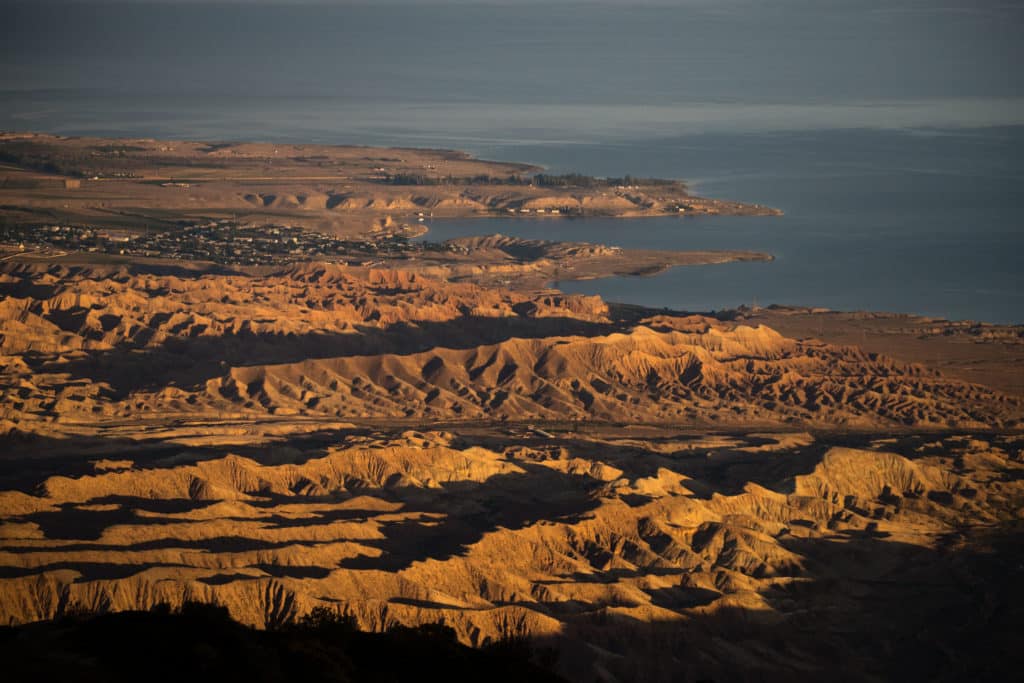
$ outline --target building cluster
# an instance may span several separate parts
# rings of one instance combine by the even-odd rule
[[[186,225],[167,230],[139,232],[118,232],[88,227],[52,225],[45,226],[9,225],[0,226],[0,243],[21,250],[33,250],[43,248],[144,257],[207,261],[228,265],[277,265],[312,259],[340,260],[353,265],[372,265],[382,257],[403,258],[420,251],[438,249],[440,245],[410,242],[402,236],[394,235],[371,241],[346,240],[296,227],[272,225],[245,227],[223,220],[208,223]]]
[[[575,215],[579,216],[583,215],[583,209],[580,207],[574,207],[565,206],[558,208],[530,208],[524,207],[518,208],[510,207],[505,209],[505,212],[512,214],[525,214],[548,215],[556,216],[563,215]]]

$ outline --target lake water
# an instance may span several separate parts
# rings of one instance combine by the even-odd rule
[[[641,248],[750,249],[771,252],[776,261],[673,269],[652,278],[613,278],[561,285],[568,291],[603,294],[607,299],[693,310],[776,303],[897,311],[1002,322],[1024,322],[1024,192],[1023,4],[1009,0],[818,1],[682,0],[669,7],[591,2],[499,5],[478,3],[165,4],[139,1],[120,4],[36,2],[6,4],[7,30],[0,44],[0,128],[78,134],[455,147],[490,158],[540,163],[556,171],[682,177],[701,194],[773,205],[786,211],[785,217],[538,220],[486,219],[433,224],[431,238],[495,232],[548,239],[586,240]]]

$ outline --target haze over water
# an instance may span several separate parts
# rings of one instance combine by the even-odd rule
[[[618,278],[562,284],[563,288],[651,306],[707,310],[757,302],[908,312],[998,322],[1024,322],[1023,270],[1024,80],[1020,73],[1024,4],[959,0],[907,2],[685,1],[668,7],[581,3],[487,5],[420,2],[412,5],[199,3],[163,4],[139,2],[8,4],[8,29],[0,46],[0,128],[70,134],[454,147],[486,157],[540,163],[556,171],[684,178],[704,195],[774,205],[787,211],[783,218],[689,218],[538,220],[492,219],[434,224],[430,239],[490,232],[651,248],[764,250],[777,261],[675,269],[653,278]]]

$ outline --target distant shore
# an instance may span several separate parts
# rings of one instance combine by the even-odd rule
[[[9,224],[63,224],[125,230],[164,229],[186,223],[228,219],[241,225],[278,224],[298,226],[345,237],[374,237],[396,233],[415,235],[430,218],[488,217],[657,216],[671,215],[780,215],[781,211],[765,206],[694,196],[680,180],[632,177],[595,177],[573,173],[554,176],[531,164],[477,160],[463,151],[260,143],[213,143],[140,139],[67,137],[32,133],[1,133],[0,138],[0,215]]]
[[[551,282],[621,275],[652,275],[674,266],[772,259],[768,254],[745,251],[628,250],[585,242],[528,241],[496,236],[410,244],[408,240],[429,235],[429,221],[439,218],[500,217],[504,218],[629,217],[712,215],[779,215],[777,208],[693,196],[682,181],[629,176],[602,178],[572,173],[554,176],[531,164],[483,161],[463,152],[446,150],[254,143],[207,143],[143,139],[66,137],[31,133],[4,133],[0,135],[0,236],[6,260],[113,263],[146,259],[208,262],[231,267],[277,265],[318,259],[350,265],[409,269],[442,278],[524,289],[544,288]]]

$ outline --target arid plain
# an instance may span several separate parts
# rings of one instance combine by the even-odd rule
[[[692,197],[682,184],[640,179],[541,178],[532,166],[485,163],[454,152],[192,143],[6,135],[0,142],[4,228],[9,236],[67,226],[105,233],[99,242],[8,243],[0,269],[0,622],[19,625],[74,613],[149,609],[161,603],[217,602],[244,624],[275,630],[322,605],[346,611],[364,631],[445,621],[470,646],[522,635],[558,654],[551,667],[571,681],[994,679],[1019,661],[1024,577],[1020,547],[1024,498],[1024,332],[1021,328],[878,314],[772,308],[707,314],[642,309],[545,288],[553,272],[588,277],[767,256],[750,252],[632,253],[601,246],[485,237],[456,241],[432,251],[408,246],[422,215],[508,215],[541,210],[554,221],[591,213],[624,217],[673,213],[772,213],[770,208]],[[109,247],[211,221],[227,221],[232,245],[221,263],[192,259],[185,253],[134,256]],[[330,260],[269,246],[254,257],[247,231],[282,223],[352,241]]]

